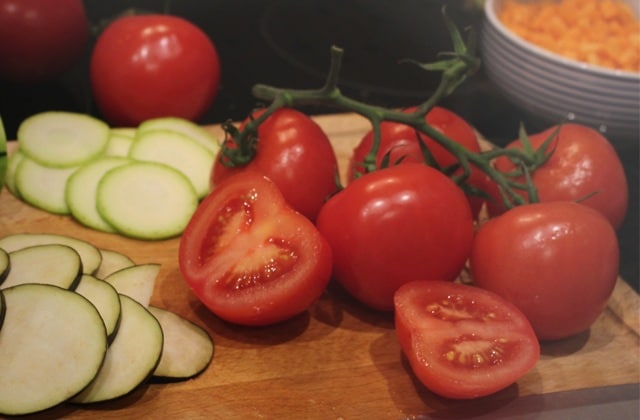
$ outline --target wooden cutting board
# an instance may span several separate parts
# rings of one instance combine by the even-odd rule
[[[395,335],[392,316],[368,310],[333,286],[304,314],[282,324],[263,328],[237,327],[221,321],[206,310],[185,285],[177,265],[178,239],[156,242],[144,242],[86,229],[67,217],[55,216],[33,208],[17,200],[5,188],[0,195],[0,236],[20,232],[51,232],[76,236],[103,248],[113,249],[129,255],[136,263],[157,262],[162,266],[153,300],[154,304],[181,314],[207,329],[215,341],[215,356],[209,368],[197,378],[184,382],[146,385],[120,400],[86,407],[66,405],[41,413],[38,418],[80,418],[257,419],[289,418],[322,419],[386,419],[417,418],[428,413],[463,407],[470,402],[446,400],[433,395],[416,380],[402,355]],[[488,411],[512,399],[534,394],[640,382],[639,335],[640,297],[620,278],[608,307],[588,332],[573,338],[542,346],[542,356],[536,367],[513,386],[484,400]],[[367,121],[350,113],[316,117],[317,121],[327,132],[335,146],[343,172],[351,150],[369,126]],[[221,128],[213,126],[211,131],[221,136]]]

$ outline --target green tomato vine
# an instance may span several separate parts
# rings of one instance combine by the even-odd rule
[[[453,44],[453,52],[442,53],[442,60],[431,63],[421,63],[411,60],[405,60],[417,65],[426,71],[441,71],[440,82],[432,95],[417,107],[414,112],[408,113],[366,103],[344,95],[339,88],[339,78],[344,50],[333,45],[330,50],[330,65],[324,84],[318,89],[291,89],[259,84],[252,87],[252,93],[256,98],[269,103],[262,114],[246,123],[242,130],[236,129],[230,121],[224,124],[225,130],[235,147],[222,147],[225,165],[240,166],[249,162],[255,152],[258,126],[281,107],[296,107],[308,105],[323,106],[359,114],[370,121],[373,134],[373,145],[365,159],[361,174],[365,174],[376,169],[376,157],[380,143],[380,122],[387,121],[405,124],[435,140],[457,158],[461,173],[449,176],[467,192],[483,196],[487,194],[466,183],[473,165],[486,173],[498,186],[506,208],[538,201],[537,190],[531,180],[531,173],[547,161],[552,152],[550,145],[555,133],[537,150],[533,150],[523,126],[518,134],[524,148],[520,149],[494,147],[490,150],[478,153],[472,152],[434,128],[425,121],[425,115],[441,100],[452,93],[480,68],[480,60],[476,55],[476,35],[471,29],[466,42],[443,8],[442,13]],[[508,156],[516,165],[517,169],[510,173],[502,173],[491,165],[492,160],[503,155]],[[425,145],[421,143],[425,161],[433,165],[433,158]],[[448,175],[453,172],[450,168],[437,168]],[[528,202],[518,191],[527,191]],[[525,182],[518,181],[524,177]]]

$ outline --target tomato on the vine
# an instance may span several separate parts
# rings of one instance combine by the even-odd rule
[[[496,294],[473,286],[441,281],[417,280],[406,284],[399,288],[394,297],[396,335],[415,375],[432,392],[447,398],[467,399],[490,395],[507,387],[517,381],[535,366],[540,354],[539,343],[531,326],[520,310]]]
[[[454,155],[433,139],[421,133],[419,137],[415,129],[408,125],[384,120],[380,125],[381,135],[380,146],[376,155],[376,167],[380,167],[386,154],[390,164],[406,162],[425,162],[419,142],[420,138],[432,154],[435,161],[442,169],[458,163]],[[425,121],[434,128],[452,140],[460,144],[470,151],[477,153],[481,150],[476,133],[470,125],[461,117],[455,113],[437,105],[426,114]],[[348,179],[353,180],[363,169],[362,165],[373,144],[373,132],[369,131],[360,141],[353,152],[348,170]],[[467,195],[475,217],[478,213],[483,203],[483,198],[476,195]],[[472,167],[468,183],[480,188],[480,179],[483,174],[479,169]],[[402,112],[410,113],[415,111],[417,107],[409,107]],[[455,173],[461,173],[460,169]]]
[[[338,172],[337,158],[329,139],[320,126],[308,116],[297,110],[288,108],[280,108],[258,126],[255,150],[248,163],[229,167],[230,162],[228,157],[221,153],[214,166],[211,177],[212,187],[234,174],[245,171],[258,171],[271,179],[279,188],[291,206],[313,221],[327,198],[337,191],[336,179]],[[237,145],[228,137],[223,147],[231,151],[237,151]],[[259,110],[249,118],[257,118],[265,110]]]
[[[179,247],[179,266],[185,280],[202,303],[219,317],[230,322],[247,325],[265,325],[283,321],[305,311],[323,292],[331,275],[331,248],[311,222],[288,205],[275,184],[263,175],[248,172],[234,176],[219,185],[200,205],[183,233]]]
[[[91,57],[90,70],[92,91],[99,110],[112,125],[135,126],[147,119],[168,116],[180,117],[195,121],[202,116],[214,99],[220,83],[221,67],[217,51],[212,41],[201,29],[185,19],[176,16],[151,14],[147,15],[132,15],[121,17],[110,23],[98,37]]]
[[[83,54],[89,38],[89,25],[83,0],[0,0],[0,72],[0,78],[15,82],[30,83],[43,82],[58,76],[73,65]]]
[[[559,127],[552,127],[539,133],[528,136],[534,150],[536,150],[558,129],[548,149],[554,152],[545,163],[533,172],[532,180],[538,191],[539,201],[543,202],[556,201],[578,201],[601,212],[617,230],[624,220],[628,205],[628,186],[623,166],[612,144],[594,128],[568,122]],[[515,169],[514,165],[507,157],[503,156],[495,160],[496,168],[502,172],[507,173]],[[490,213],[494,216],[504,211],[504,206],[489,206]],[[522,148],[522,143],[518,140],[508,144],[506,148]],[[520,194],[526,198],[526,191]]]
[[[470,258],[470,268],[475,284],[500,295],[520,308],[530,321],[540,340],[561,339],[587,330],[605,308],[615,286],[619,267],[619,249],[615,231],[607,219],[599,212],[582,204],[570,202],[557,201],[522,205],[512,209],[482,225],[476,234]]]
[[[333,252],[334,279],[357,299],[372,308],[382,310],[393,310],[393,293],[404,283],[417,279],[430,279],[453,280],[459,275],[469,255],[473,238],[473,221],[470,207],[462,190],[449,178],[436,169],[420,163],[408,163],[373,171],[356,179],[327,201],[320,211],[317,221],[318,228],[330,244]]]

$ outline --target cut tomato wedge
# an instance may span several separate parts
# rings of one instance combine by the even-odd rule
[[[321,295],[329,281],[331,270],[331,251],[328,243],[310,221],[287,204],[277,186],[267,178],[254,172],[236,174],[222,182],[201,204],[193,216],[181,239],[179,253],[180,269],[186,281],[196,295],[214,314],[230,322],[247,325],[264,325],[280,322],[304,311]]]
[[[540,347],[532,327],[524,315],[513,305],[494,293],[472,286],[442,281],[414,281],[404,285],[395,293],[395,322],[398,339],[415,375],[429,390],[443,397],[458,399],[469,399],[489,395],[510,386],[535,366],[540,354]]]

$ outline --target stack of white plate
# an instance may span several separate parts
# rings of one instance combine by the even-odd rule
[[[569,121],[591,126],[599,130],[609,139],[616,142],[637,141],[640,134],[640,73],[612,70],[568,59],[538,47],[517,36],[503,25],[497,16],[502,0],[485,0],[485,20],[482,33],[482,57],[486,74],[508,99],[536,120],[548,125]],[[633,0],[629,2],[638,13],[638,4]]]

